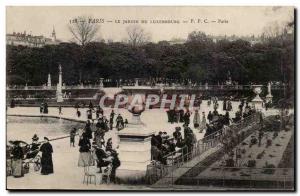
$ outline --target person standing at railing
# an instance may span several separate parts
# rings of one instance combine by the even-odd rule
[[[175,133],[174,131],[173,136],[176,141],[176,146],[181,148],[184,144],[181,132],[180,133],[181,128],[180,127],[176,127],[175,129]]]

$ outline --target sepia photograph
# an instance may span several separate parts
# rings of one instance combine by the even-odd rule
[[[6,116],[6,155],[6,189],[10,191],[20,190],[63,191],[188,191],[253,191],[292,192],[296,191],[295,118],[296,93],[295,22],[296,8],[291,6],[6,6],[6,28],[5,32],[6,64],[5,104]]]

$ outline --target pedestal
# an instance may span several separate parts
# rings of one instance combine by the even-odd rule
[[[119,158],[121,162],[121,166],[116,170],[116,176],[120,179],[122,183],[141,183],[144,179],[146,174],[147,166],[151,161],[151,135],[154,134],[154,131],[146,130],[146,127],[142,125],[129,124],[129,127],[124,129],[117,133],[120,139],[118,152],[119,154]]]
[[[63,102],[63,100],[62,93],[57,93],[57,102]]]
[[[263,101],[262,99],[256,99],[256,98],[251,101],[251,102],[256,110],[262,111],[261,110],[263,109],[262,105]]]
[[[58,85],[57,88],[56,94],[57,102],[63,102],[63,96],[61,87]]]
[[[266,102],[268,103],[272,103],[273,96],[270,94],[269,93],[266,97]]]

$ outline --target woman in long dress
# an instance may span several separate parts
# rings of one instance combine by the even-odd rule
[[[84,131],[80,138],[79,143],[80,144],[78,144],[80,148],[79,149],[80,154],[79,156],[78,165],[79,167],[83,167],[88,166],[92,164],[92,159],[90,151],[91,147],[91,144],[89,139],[87,135]]]
[[[11,153],[12,155],[12,175],[15,177],[21,177],[23,176],[22,169],[22,160],[24,156],[22,148],[20,146],[20,142],[16,141],[14,142],[14,146]]]
[[[200,126],[200,132],[201,134],[206,127],[206,117],[205,112],[202,112],[202,120]]]
[[[195,110],[194,119],[193,120],[194,128],[199,129],[200,127],[200,115],[198,111],[199,110]]]

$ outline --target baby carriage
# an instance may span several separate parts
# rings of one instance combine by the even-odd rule
[[[42,144],[38,143],[35,143],[29,144],[23,141],[19,141],[21,147],[23,151],[24,156],[23,161],[23,171],[24,173],[28,173],[29,171],[30,165],[34,165],[33,166],[34,171],[39,171],[41,167],[41,157],[38,155],[39,151],[39,146]],[[10,155],[13,147],[8,145],[7,148],[7,155]],[[9,144],[13,144],[17,141],[9,141]],[[12,161],[11,160],[8,156],[7,161],[8,163]],[[7,167],[8,171],[10,170],[9,166],[12,164],[7,164],[8,168]]]
[[[29,167],[31,163],[32,164],[34,169],[34,171],[39,171],[41,167],[41,158],[39,154],[38,156],[39,151],[40,143],[31,143],[33,144],[28,144],[25,146],[24,159],[24,164],[25,164],[24,168],[28,168],[29,171]]]

